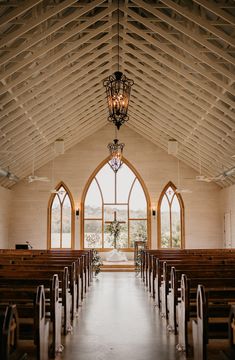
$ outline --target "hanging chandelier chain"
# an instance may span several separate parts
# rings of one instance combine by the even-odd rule
[[[119,26],[120,28],[120,17],[119,10],[120,12],[119,7],[119,0],[118,1],[118,6],[117,21],[118,19],[117,24],[117,28],[118,42],[117,40],[118,44],[118,71],[120,71],[120,39],[119,37],[120,35],[119,30],[120,32]]]
[[[105,79],[103,83],[106,89],[106,93],[108,105],[109,112],[108,121],[113,122],[119,131],[120,126],[129,120],[128,113],[128,109],[130,97],[131,88],[134,83],[134,81],[126,77],[120,70],[120,0],[117,0],[118,7],[117,8],[117,44],[118,50],[117,48],[118,60],[117,58],[118,66],[118,70],[112,75]]]

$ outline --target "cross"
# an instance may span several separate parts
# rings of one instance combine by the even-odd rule
[[[116,215],[116,211],[114,211],[114,220],[110,221],[105,221],[106,224],[113,224],[114,222],[118,222],[119,224],[123,224],[127,222],[123,221],[118,221]],[[116,250],[116,246],[117,238],[114,234],[114,247]]]

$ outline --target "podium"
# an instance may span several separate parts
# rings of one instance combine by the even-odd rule
[[[20,250],[25,249],[23,250],[31,249],[30,245],[28,244],[16,244],[15,247],[15,249],[19,249]]]

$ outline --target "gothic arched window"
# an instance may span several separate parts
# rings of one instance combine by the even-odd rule
[[[104,161],[98,168],[88,182],[83,194],[82,207],[83,220],[82,225],[82,233],[83,237],[82,247],[87,248],[109,249],[113,247],[113,239],[108,230],[108,225],[113,221],[116,215],[117,221],[121,222],[121,229],[117,245],[118,248],[129,249],[134,249],[134,240],[148,240],[148,236],[149,228],[148,223],[149,213],[149,202],[146,189],[140,177],[134,169],[125,161],[117,172],[114,171],[108,161]]]
[[[72,196],[65,184],[62,181],[56,188],[56,192],[52,194],[49,201],[48,210],[48,247],[51,249],[70,249],[74,247],[74,206]]]
[[[159,199],[158,208],[158,242],[159,248],[166,248],[179,249],[184,247],[184,207],[182,198],[180,194],[176,192],[176,188],[173,183],[169,182],[165,187],[162,192]]]

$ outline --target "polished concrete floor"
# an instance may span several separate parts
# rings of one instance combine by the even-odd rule
[[[79,315],[75,322],[72,334],[63,339],[65,349],[58,359],[69,360],[120,360],[124,359],[131,360],[166,360],[185,359],[184,355],[177,353],[175,349],[177,339],[174,335],[167,332],[165,321],[161,318],[158,310],[154,305],[153,301],[147,293],[143,284],[140,278],[136,278],[134,273],[123,272],[117,273],[100,273],[97,279],[94,279],[93,283],[80,310]]]

